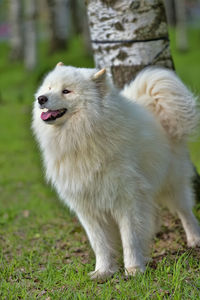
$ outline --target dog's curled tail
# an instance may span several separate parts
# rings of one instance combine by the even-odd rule
[[[166,69],[154,67],[150,67],[140,72],[136,77],[136,79],[123,89],[122,94],[131,100],[142,105],[154,113],[170,137],[180,140],[185,138],[192,133],[196,126],[198,121],[196,107],[196,100],[192,94],[175,74],[173,71]]]

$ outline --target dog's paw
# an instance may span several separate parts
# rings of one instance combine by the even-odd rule
[[[191,239],[188,239],[187,243],[188,247],[194,248],[195,247],[200,247],[200,234],[198,235],[196,235],[189,238]]]
[[[92,280],[104,281],[108,278],[112,276],[117,270],[117,268],[113,269],[103,270],[100,269],[90,272],[89,275]]]
[[[145,269],[145,266],[132,266],[134,267],[129,267],[125,269],[125,275],[128,276],[135,276],[138,272],[140,273],[144,273]]]

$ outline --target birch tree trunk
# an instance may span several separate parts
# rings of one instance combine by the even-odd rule
[[[23,11],[22,2],[21,0],[10,0],[9,3],[9,12],[10,32],[10,59],[13,60],[18,60],[23,59],[23,30],[22,15]]]
[[[89,21],[90,31],[95,62],[97,68],[101,68],[106,67],[108,73],[112,76],[114,84],[119,88],[123,88],[123,86],[133,79],[137,72],[147,66],[152,65],[160,65],[169,68],[174,68],[174,66],[169,46],[168,33],[164,4],[162,0],[86,0],[87,9]],[[196,197],[200,202],[200,178],[194,166],[196,174],[193,181]]]
[[[112,76],[117,87],[121,88],[134,77],[137,72],[146,66],[156,64],[164,66],[169,68],[173,68],[173,61],[170,53],[166,18],[164,5],[162,0],[148,0],[144,1],[134,0],[86,0],[87,6],[92,44],[94,52],[95,63],[98,68],[106,67],[108,71]]]
[[[54,52],[58,50],[66,49],[67,45],[67,41],[69,37],[70,33],[71,22],[70,11],[70,1],[68,0],[47,0],[48,4],[50,19],[50,34],[51,38],[50,47],[50,52]]]
[[[25,12],[24,35],[25,39],[24,52],[24,60],[25,66],[27,70],[32,70],[36,67],[37,63],[37,30],[36,26],[37,10],[37,0],[26,0],[25,3]]]
[[[178,50],[183,51],[187,51],[188,49],[188,43],[186,25],[186,17],[185,4],[185,0],[175,0],[176,21],[176,45]]]

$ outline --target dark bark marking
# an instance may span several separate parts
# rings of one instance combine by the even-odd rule
[[[124,27],[123,27],[122,23],[120,23],[119,21],[115,23],[114,26],[116,30],[120,31],[124,31]]]
[[[139,71],[145,67],[144,65],[140,65],[130,66],[121,65],[119,66],[111,66],[111,71],[114,83],[117,88],[121,89],[125,86],[123,85],[130,83],[135,77]]]
[[[138,0],[136,1],[132,1],[132,3],[130,5],[130,11],[131,9],[134,13],[135,11],[135,10],[139,9],[140,5],[140,1]]]
[[[119,49],[119,44],[114,44],[116,45],[112,44],[110,45],[102,48],[106,51],[109,52],[110,50],[114,50]]]
[[[166,17],[164,5],[160,4],[161,5],[156,5],[154,9],[158,10],[157,11],[156,16],[152,23],[147,26],[141,27],[134,32],[138,38],[154,38],[158,36],[157,31],[161,23],[166,23]],[[166,27],[166,34],[168,37],[167,25]]]
[[[118,59],[122,61],[126,59],[128,56],[128,54],[124,51],[122,50],[121,49],[116,57]]]
[[[108,17],[103,17],[98,20],[101,22],[103,22],[109,20],[111,19]]]
[[[115,2],[119,0],[101,0],[102,4],[104,4],[110,7],[114,6],[114,4],[117,3]]]

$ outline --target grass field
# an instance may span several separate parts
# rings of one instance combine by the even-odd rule
[[[164,222],[161,233],[156,237],[152,250],[153,259],[144,275],[139,274],[134,278],[125,278],[122,270],[111,279],[104,283],[92,282],[86,274],[94,269],[94,256],[91,250],[84,232],[77,220],[59,201],[57,195],[44,181],[41,162],[38,149],[35,143],[30,129],[31,117],[31,109],[35,90],[44,73],[54,66],[58,61],[77,66],[92,66],[92,59],[81,52],[81,42],[78,38],[71,42],[70,51],[49,57],[45,54],[46,48],[41,44],[40,57],[40,67],[33,73],[26,73],[20,64],[11,64],[7,59],[8,49],[6,45],[0,45],[0,67],[1,71],[0,92],[0,231],[0,299],[146,299],[200,299],[200,282],[199,265],[200,249],[187,249],[185,245],[185,237],[178,221],[164,212]],[[200,63],[199,57],[200,41],[200,35],[198,31],[190,31],[190,52],[181,54],[174,49],[174,32],[171,33],[172,47],[176,68],[178,73],[186,83],[199,93]],[[193,161],[200,171],[200,143],[198,139],[190,143]],[[200,217],[200,204],[195,207],[195,214]]]

